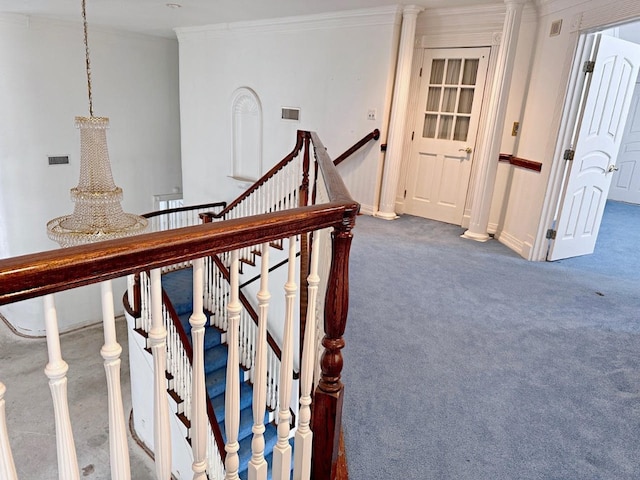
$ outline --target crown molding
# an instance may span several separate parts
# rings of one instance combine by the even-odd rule
[[[11,25],[19,26],[27,28],[30,26],[30,18],[28,15],[18,14],[4,13],[0,13],[0,23],[4,24]]]
[[[580,16],[579,30],[589,30],[598,27],[617,24],[640,17],[640,2],[637,0],[616,0],[614,9],[610,4],[605,4],[598,7],[584,10]]]
[[[272,32],[291,32],[306,31],[313,29],[351,28],[362,26],[393,25],[400,25],[402,18],[403,7],[399,5],[367,9],[361,9],[310,15],[285,17],[272,19],[226,23],[194,27],[183,27],[174,29],[179,39],[192,34],[204,33],[222,36],[232,33],[246,34]]]

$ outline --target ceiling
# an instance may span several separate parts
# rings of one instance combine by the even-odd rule
[[[173,27],[185,27],[313,14],[394,5],[393,0],[86,0],[87,19],[90,24],[153,35],[175,38]],[[19,14],[68,21],[81,21],[81,0],[0,0],[0,13]],[[469,6],[496,3],[503,3],[503,0],[416,0],[410,3],[430,8]],[[170,4],[179,4],[181,7],[171,7]]]

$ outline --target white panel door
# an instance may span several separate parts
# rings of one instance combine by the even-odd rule
[[[614,172],[608,198],[614,200],[621,201],[629,203],[640,204],[640,83],[636,83],[630,110],[617,159],[616,166],[618,170]]]
[[[413,137],[412,149],[406,185],[405,204],[406,213],[436,220],[461,225],[468,187],[488,62],[490,48],[464,48],[460,49],[426,49],[423,63],[418,108]]]
[[[593,73],[580,123],[574,157],[570,167],[557,222],[556,237],[551,244],[548,260],[554,260],[593,253],[615,166],[616,158],[620,145],[640,64],[640,46],[612,37],[602,36],[599,41]]]

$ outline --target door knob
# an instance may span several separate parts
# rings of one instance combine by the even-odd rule
[[[472,151],[473,151],[471,147],[465,147],[467,148],[459,149],[459,151],[464,152],[466,152],[468,154],[472,153]]]
[[[618,171],[618,167],[612,164],[608,166],[607,173],[611,173],[615,171]]]

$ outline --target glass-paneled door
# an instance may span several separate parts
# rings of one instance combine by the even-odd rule
[[[407,176],[405,212],[449,223],[461,224],[469,181],[490,49],[486,48],[464,48],[460,49],[426,49],[424,55],[417,114],[415,120],[413,147]]]

